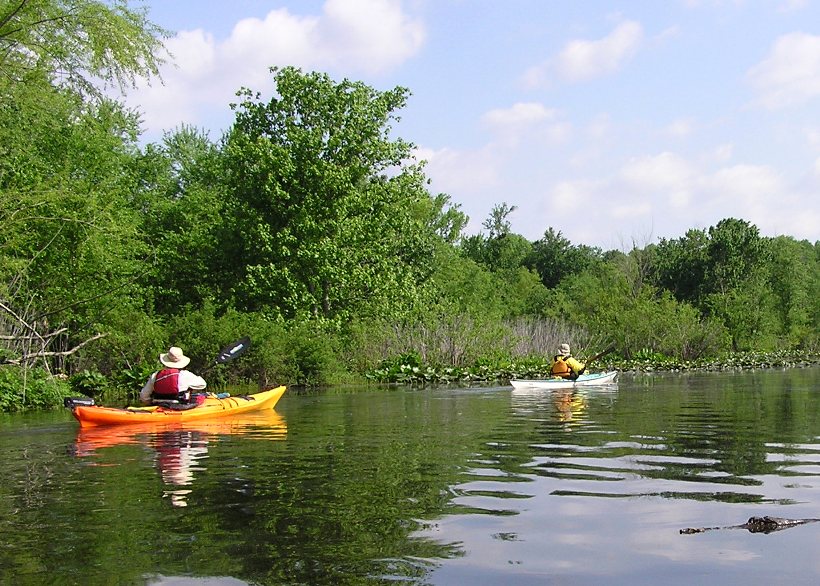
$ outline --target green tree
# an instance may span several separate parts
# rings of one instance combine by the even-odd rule
[[[37,83],[43,73],[52,85],[68,88],[79,95],[100,97],[100,85],[114,84],[122,88],[132,84],[137,77],[150,77],[158,75],[158,67],[162,63],[163,47],[162,40],[168,32],[147,20],[147,7],[130,8],[125,0],[102,1],[98,0],[2,0],[0,7],[0,84]]]
[[[524,237],[511,232],[511,225],[507,217],[518,208],[505,202],[493,206],[490,215],[482,224],[487,234],[481,233],[464,238],[461,244],[461,250],[464,255],[475,262],[485,266],[492,272],[499,273],[502,278],[510,276],[526,265],[526,262],[532,251],[532,244]]]
[[[708,237],[705,231],[692,229],[687,231],[684,237],[670,240],[661,239],[655,250],[653,260],[652,279],[655,285],[669,291],[680,301],[685,301],[698,304],[702,296],[706,272]]]
[[[706,250],[706,267],[703,285],[707,294],[716,293],[721,295],[740,286],[765,264],[768,259],[769,249],[765,240],[760,237],[757,227],[745,221],[731,218],[720,221],[716,226],[708,228],[709,241]]]
[[[809,348],[817,339],[817,333],[820,329],[820,314],[818,310],[820,295],[820,264],[817,259],[814,246],[807,241],[797,241],[787,236],[778,236],[770,241],[769,283],[776,300],[774,308],[779,322],[781,334],[785,339],[785,344],[791,347]]]
[[[769,256],[769,248],[765,239],[761,238],[757,227],[742,220],[731,218],[722,220],[716,226],[709,228],[709,242],[706,249],[706,267],[703,284],[704,303],[709,312],[724,321],[732,337],[733,350],[770,349],[774,344],[774,332],[776,328],[774,317],[773,297],[766,281],[765,269]]]
[[[591,269],[603,259],[600,249],[583,245],[575,246],[559,232],[550,227],[545,231],[544,236],[532,245],[532,254],[526,263],[537,272],[543,284],[548,288],[556,287],[563,279],[571,275],[579,274]]]
[[[222,194],[220,172],[222,156],[217,146],[210,141],[206,133],[193,127],[184,126],[165,134],[161,145],[149,145],[140,161],[143,188],[138,206],[141,211],[142,229],[153,254],[153,269],[143,281],[152,296],[154,309],[164,315],[176,314],[188,305],[199,306],[207,299],[226,305],[224,298],[215,298],[224,284],[222,274],[226,267],[219,264],[224,258],[221,247],[233,247],[234,243],[224,239],[224,224],[223,215],[225,204]]]
[[[249,90],[241,91],[235,122],[225,139],[225,157],[227,213],[233,223],[233,238],[238,248],[228,252],[235,298],[239,306],[252,311],[260,310],[288,318],[303,317],[339,318],[360,311],[387,313],[409,309],[420,297],[420,289],[432,273],[431,258],[441,224],[433,213],[445,203],[430,198],[421,166],[409,164],[412,144],[390,136],[396,111],[405,105],[409,91],[401,87],[381,93],[360,82],[333,82],[327,75],[290,68],[272,69],[277,87],[274,97],[266,102]]]
[[[157,72],[161,31],[145,20],[144,11],[132,11],[122,2],[110,3],[86,0],[20,0],[0,2],[0,224],[0,327],[13,362],[28,364],[34,356],[59,369],[86,342],[134,322],[133,315],[143,309],[143,298],[135,282],[144,270],[146,251],[142,246],[133,201],[139,182],[134,166],[139,128],[137,116],[103,96],[101,87],[111,83],[126,85],[137,77]]]
[[[488,232],[488,238],[492,240],[506,236],[511,232],[511,225],[508,219],[509,215],[513,213],[517,208],[517,206],[512,206],[503,201],[502,203],[493,206],[489,218],[484,221],[482,225]]]

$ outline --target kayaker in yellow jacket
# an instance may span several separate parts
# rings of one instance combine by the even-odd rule
[[[551,375],[567,379],[574,380],[578,378],[585,370],[586,365],[571,356],[570,348],[568,344],[564,343],[559,346],[558,354],[554,356],[551,371]]]

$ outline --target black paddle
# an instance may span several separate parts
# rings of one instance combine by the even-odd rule
[[[603,351],[593,356],[587,360],[584,367],[572,380],[575,380],[579,376],[585,372],[587,367],[589,363],[602,357],[614,351],[617,345],[613,344]]]
[[[251,344],[251,339],[247,336],[223,348],[218,355],[214,364],[209,366],[202,371],[203,374],[209,371],[213,368],[219,365],[230,361],[246,352],[249,348]]]
[[[587,364],[604,356],[614,351],[616,347],[615,343],[605,350],[593,356],[587,360]]]

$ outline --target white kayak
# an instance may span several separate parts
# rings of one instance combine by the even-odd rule
[[[514,379],[510,381],[511,385],[516,389],[542,389],[546,390],[555,389],[565,389],[591,386],[610,385],[616,383],[618,371],[609,371],[609,372],[585,374],[580,375],[576,380],[558,378],[544,379],[533,379],[529,380],[519,379]]]

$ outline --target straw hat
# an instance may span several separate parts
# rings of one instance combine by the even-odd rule
[[[180,347],[171,347],[168,352],[160,355],[159,360],[165,367],[182,369],[190,363],[190,358],[184,355]]]

